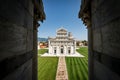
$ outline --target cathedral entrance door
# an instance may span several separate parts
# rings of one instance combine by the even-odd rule
[[[71,52],[69,49],[68,51],[69,55]]]
[[[63,54],[63,48],[61,48],[61,54]]]

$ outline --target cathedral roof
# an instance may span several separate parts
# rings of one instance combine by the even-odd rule
[[[57,32],[67,32],[67,30],[62,27],[58,29]]]
[[[68,33],[67,30],[62,27],[58,29],[57,28],[57,32],[56,30],[57,34],[56,37],[53,38],[51,37],[48,38],[49,41],[73,41],[74,39],[71,32]]]

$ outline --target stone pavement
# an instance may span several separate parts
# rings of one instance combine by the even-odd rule
[[[66,65],[65,58],[66,57],[63,56],[59,57],[59,58],[57,70],[56,76],[56,80],[68,80],[68,76],[67,69]]]

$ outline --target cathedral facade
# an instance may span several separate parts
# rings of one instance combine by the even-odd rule
[[[72,32],[67,32],[67,30],[63,28],[59,28],[56,33],[56,37],[54,38],[48,38],[49,46],[49,53],[47,54],[58,55],[71,55],[75,53],[76,51],[76,42],[71,33]]]

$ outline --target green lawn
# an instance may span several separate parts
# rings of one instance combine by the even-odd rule
[[[73,57],[72,58],[70,57],[66,57],[66,61],[68,73],[69,80],[88,80],[88,50],[87,49],[89,48],[85,47],[82,47],[79,49],[76,50],[81,53],[81,54],[85,56],[86,57],[81,58],[75,57],[77,58]]]
[[[44,57],[38,56],[38,80],[55,80],[56,73],[57,69],[58,59],[57,57]],[[40,55],[41,54],[42,54],[46,52],[48,50],[43,49],[45,50],[42,49],[38,51]]]
[[[38,54],[43,54],[49,50],[47,49],[39,49],[38,52]]]
[[[79,49],[76,50],[79,52],[86,57],[81,58],[75,57],[77,58],[71,57],[73,58],[69,57],[66,57],[66,61],[68,73],[69,80],[88,80],[88,52],[87,47],[83,47]],[[57,69],[58,59],[57,57],[42,57],[38,56],[38,80],[55,80],[56,73]],[[38,50],[39,55],[40,54],[44,54],[43,53],[47,52],[47,49],[40,49],[42,50]]]

